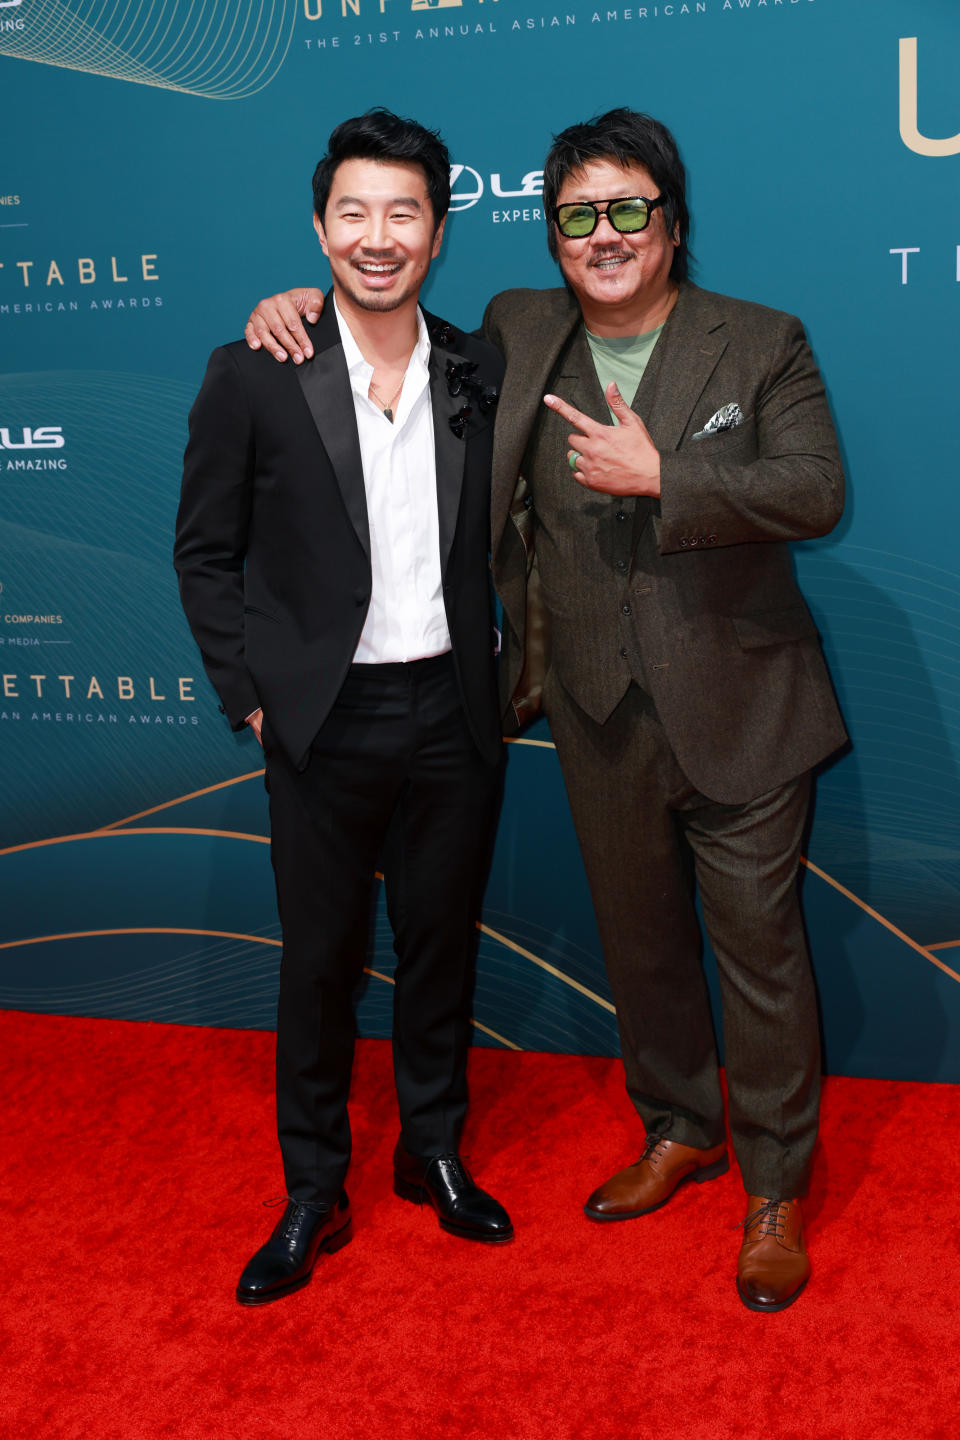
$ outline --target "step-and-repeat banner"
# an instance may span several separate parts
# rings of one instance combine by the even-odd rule
[[[279,949],[259,752],[251,735],[233,736],[219,713],[179,607],[170,554],[187,413],[212,346],[236,337],[258,296],[328,276],[311,224],[311,172],[336,121],[379,103],[441,129],[455,159],[453,214],[425,297],[431,309],[471,328],[497,289],[558,283],[546,246],[541,194],[542,162],[554,131],[617,104],[650,111],[674,129],[689,167],[696,277],[702,285],[800,314],[827,380],[851,486],[846,518],[829,539],[796,547],[796,568],[818,622],[854,743],[820,775],[802,884],[831,1071],[960,1081],[960,596],[956,364],[960,278],[960,23],[955,0],[698,0],[648,4],[570,0],[147,0],[114,7],[95,0],[0,0],[0,93],[5,113],[0,190],[0,1005],[25,1009],[246,1027],[272,1027]],[[510,749],[507,794],[482,923],[474,1013],[479,1043],[612,1054],[618,1041],[595,927],[550,734],[542,722]],[[376,913],[359,1013],[364,1034],[389,1033],[393,955],[383,908]]]

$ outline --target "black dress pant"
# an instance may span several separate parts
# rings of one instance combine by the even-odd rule
[[[648,694],[633,685],[604,726],[592,721],[551,674],[544,696],[590,886],[618,1021],[628,1092],[647,1129],[702,1149],[720,1144],[725,1134],[716,1049],[695,900],[697,890],[719,970],[732,1138],[747,1192],[777,1200],[804,1194],[819,1120],[820,1056],[816,999],[796,884],[810,785],[808,773],[743,805],[718,804],[696,790],[680,768]]]
[[[484,762],[467,727],[450,654],[409,664],[353,665],[334,707],[312,744],[307,766],[299,772],[272,742],[267,720],[265,746],[271,822],[271,845],[283,939],[277,1034],[277,1115],[287,1194],[298,1201],[332,1201],[342,1189],[351,1151],[347,1102],[356,1029],[351,998],[362,972],[367,948],[373,877],[380,861],[397,959],[394,995],[393,1058],[403,1140],[411,1154],[428,1156],[456,1150],[465,1113],[470,990],[478,914],[502,769]]]

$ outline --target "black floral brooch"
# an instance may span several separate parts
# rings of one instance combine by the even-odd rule
[[[487,415],[498,404],[499,392],[496,386],[483,384],[474,376],[479,366],[474,362],[463,361],[458,363],[447,361],[446,377],[449,394],[453,397],[463,397],[463,401],[458,411],[450,417],[448,422],[453,433],[457,438],[464,439],[467,423],[473,414],[474,403],[482,415]]]

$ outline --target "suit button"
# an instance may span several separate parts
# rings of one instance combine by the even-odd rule
[[[631,615],[631,608],[629,604],[625,602],[621,609],[621,613],[625,616]]]
[[[716,534],[713,534],[707,537],[709,545],[713,545],[717,544],[718,538]]]
[[[624,658],[628,658],[628,651],[626,647],[621,647],[620,652],[620,656]]]
[[[690,542],[686,537],[682,537],[680,541],[681,547],[687,547]]]
[[[622,509],[617,512],[615,517],[618,522],[622,522],[626,520],[626,514]]]
[[[621,559],[616,562],[616,567],[619,571],[624,572],[627,570],[627,562]]]
[[[526,509],[530,509],[533,505],[533,499],[532,495],[528,494],[524,496],[523,503],[523,507]]]
[[[364,591],[356,591],[354,596],[355,602],[358,607],[363,606],[366,602],[368,598]]]
[[[688,543],[690,547],[696,547],[699,543],[697,537],[690,537],[687,543]]]

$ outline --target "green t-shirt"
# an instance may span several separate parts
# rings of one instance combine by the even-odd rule
[[[607,387],[612,381],[616,382],[628,406],[632,404],[651,354],[663,328],[662,324],[655,329],[639,335],[622,337],[597,337],[587,330],[586,334],[601,388],[605,392]],[[617,424],[616,417],[611,410],[611,416]]]

